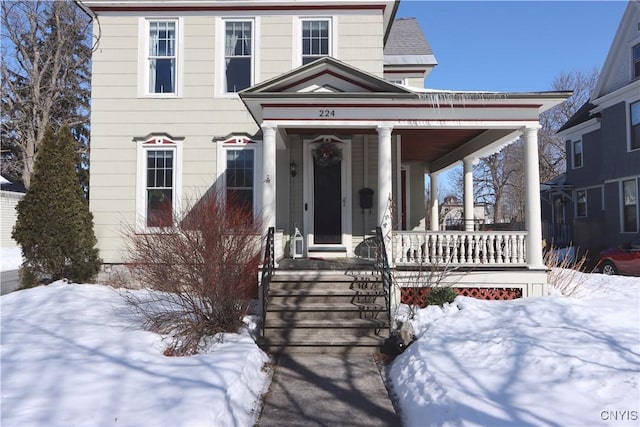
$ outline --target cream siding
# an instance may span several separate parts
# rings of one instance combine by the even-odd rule
[[[409,172],[407,177],[410,187],[408,190],[409,196],[409,204],[407,208],[408,212],[407,230],[418,231],[425,231],[425,226],[424,228],[426,211],[425,202],[425,167],[423,163],[413,161],[415,162],[408,162]]]
[[[293,50],[292,46],[293,34],[293,24],[291,16],[269,16],[261,18],[260,61],[260,75],[257,77],[259,82],[264,81],[282,74],[292,69]]]
[[[216,51],[216,16],[176,15],[166,17],[180,19],[181,44],[178,61],[178,96],[144,96],[146,88],[142,87],[145,53],[141,49],[145,43],[138,38],[146,32],[140,25],[145,21],[138,16],[101,15],[93,30],[100,38],[92,60],[92,135],[90,203],[102,258],[107,263],[122,263],[125,244],[122,231],[135,222],[137,170],[136,145],[135,139],[154,133],[165,133],[182,140],[183,163],[178,170],[182,180],[182,199],[187,200],[202,195],[216,183],[216,140],[233,133],[256,134],[260,129],[237,96],[216,92],[216,73],[222,70],[216,62],[222,54]],[[333,52],[337,58],[378,76],[383,72],[383,26],[381,14],[368,11],[356,14],[336,12],[332,21],[339,38]],[[257,16],[254,35],[259,35],[256,45],[256,83],[275,77],[291,70],[297,54],[294,47],[298,16],[276,13]],[[296,226],[303,231],[303,179],[302,138],[290,134],[285,142],[287,150],[277,151],[277,227],[290,236]],[[356,136],[352,138],[352,163],[353,221],[354,247],[375,228],[377,214],[374,208],[364,216],[359,206],[358,191],[366,180],[370,188],[377,189],[377,135]],[[292,159],[298,167],[297,177],[291,177],[289,170]],[[363,149],[367,151],[368,164],[364,164]],[[220,17],[236,17],[233,12]],[[260,191],[260,182],[258,178],[256,191]],[[251,18],[247,13],[240,16]]]
[[[337,58],[354,66],[368,72],[381,77],[383,76],[383,27],[382,16],[378,14],[364,15],[358,15],[348,14],[339,16],[337,28],[339,38]]]
[[[419,88],[423,88],[424,86],[425,80],[424,76],[419,78],[408,78],[406,82],[407,86]]]

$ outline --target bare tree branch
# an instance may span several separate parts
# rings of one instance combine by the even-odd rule
[[[3,60],[0,66],[0,76],[2,80],[2,171],[14,179],[20,180],[29,188],[38,149],[49,126],[58,129],[65,125],[69,126],[77,140],[85,146],[78,152],[87,153],[88,137],[90,58],[90,23],[88,18],[72,1],[3,1],[1,5],[2,41],[2,52]]]

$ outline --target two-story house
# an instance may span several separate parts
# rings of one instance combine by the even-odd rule
[[[549,199],[551,206],[548,217],[551,222],[569,225],[573,232],[570,239],[576,247],[588,252],[591,259],[595,259],[602,249],[624,243],[640,231],[639,189],[640,185],[640,1],[634,0],[628,3],[606,58],[594,91],[589,100],[557,133],[565,139],[567,156],[566,173],[550,186]]]
[[[90,207],[94,217],[98,246],[107,267],[122,263],[125,244],[122,225],[134,223],[139,233],[152,232],[172,221],[156,213],[165,205],[179,212],[183,200],[200,196],[213,188],[246,201],[267,227],[276,229],[276,253],[287,257],[289,240],[297,228],[303,236],[303,256],[317,258],[354,257],[354,249],[381,227],[393,268],[438,261],[468,268],[468,280],[478,286],[498,283],[520,288],[523,296],[543,294],[546,278],[542,255],[537,144],[539,114],[565,100],[570,92],[514,93],[439,91],[424,89],[424,80],[437,61],[416,20],[396,17],[398,0],[299,0],[295,1],[207,0],[128,1],[82,0],[77,3],[93,16],[96,45],[92,61],[91,148]],[[473,231],[473,161],[523,136],[526,144],[527,229],[521,232],[497,233]],[[429,175],[432,190],[437,188],[437,175],[462,161],[465,172],[464,215],[470,230],[440,233],[437,204],[431,211],[433,230],[424,230],[425,200],[425,172]]]

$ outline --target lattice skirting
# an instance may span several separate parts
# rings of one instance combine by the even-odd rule
[[[522,298],[522,289],[518,288],[489,288],[467,287],[454,287],[453,289],[460,295],[486,300],[508,300]],[[426,299],[432,289],[429,287],[401,287],[401,303],[411,305],[416,305],[422,308],[426,306]]]

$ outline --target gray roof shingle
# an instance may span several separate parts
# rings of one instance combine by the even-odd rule
[[[399,18],[394,21],[386,44],[384,48],[384,55],[433,55],[433,52],[422,31],[416,18]]]

